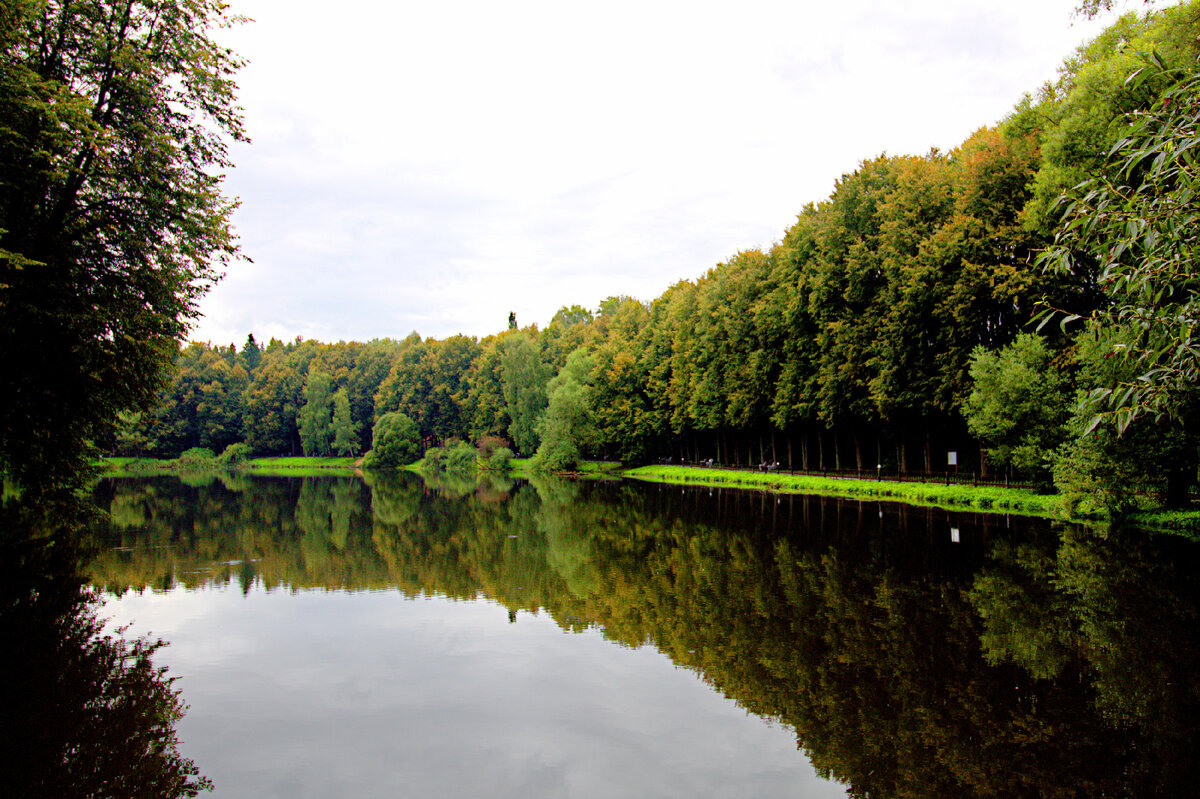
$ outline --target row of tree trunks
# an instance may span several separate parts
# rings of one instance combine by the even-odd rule
[[[718,465],[754,468],[764,463],[775,464],[792,471],[841,471],[848,469],[869,473],[878,470],[919,473],[912,462],[912,445],[919,447],[919,470],[928,473],[942,473],[955,468],[948,465],[947,453],[956,452],[958,470],[987,473],[985,454],[976,442],[960,430],[925,425],[914,435],[896,435],[865,427],[843,432],[813,425],[805,425],[787,430],[765,429],[749,435],[728,429],[687,434],[663,445],[659,452],[676,456],[682,461],[701,462],[711,459]],[[885,453],[893,457],[885,459]]]

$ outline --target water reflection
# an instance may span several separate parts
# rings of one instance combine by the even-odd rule
[[[567,630],[599,629],[607,639],[635,648],[649,643],[752,712],[787,725],[820,773],[849,785],[856,797],[1186,795],[1197,776],[1197,629],[1196,546],[1177,539],[894,506],[730,490],[548,481],[525,484],[426,484],[410,474],[368,479],[231,479],[191,487],[171,480],[107,481],[96,499],[112,511],[111,547],[94,563],[93,579],[111,592],[207,585],[360,589],[395,587],[408,596],[490,597],[513,614],[543,610]]]
[[[209,786],[192,761],[179,754],[175,727],[186,707],[172,681],[153,660],[162,642],[124,637],[120,631],[107,630],[98,609],[102,604],[79,571],[83,546],[77,528],[82,511],[69,502],[35,511],[7,498],[0,500],[0,640],[4,641],[0,669],[0,783],[8,797],[192,797]]]

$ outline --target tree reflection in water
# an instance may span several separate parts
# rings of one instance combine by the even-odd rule
[[[80,574],[79,543],[71,522],[73,509],[51,521],[43,514],[33,514],[9,500],[0,507],[0,640],[5,641],[0,678],[4,693],[0,700],[0,782],[6,796],[22,799],[38,797],[138,798],[190,797],[211,787],[192,762],[178,754],[175,725],[186,710],[172,679],[152,662],[161,642],[142,639],[128,640],[106,627],[98,613],[102,599]],[[48,526],[59,533],[46,538]]]
[[[489,596],[511,611],[548,611],[565,630],[599,627],[607,638],[631,647],[652,644],[752,712],[786,723],[818,770],[864,797],[1186,795],[1195,783],[1198,711],[1196,545],[1182,539],[888,505],[730,490],[539,480],[524,485],[430,484],[403,473],[357,479],[263,479],[189,487],[170,480],[106,482],[96,499],[113,512],[112,545],[93,565],[94,580],[109,590],[214,582],[355,589],[396,587],[408,595]]]

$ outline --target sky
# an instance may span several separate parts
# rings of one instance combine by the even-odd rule
[[[679,280],[694,279],[743,249],[767,249],[780,239],[804,206],[828,198],[838,178],[877,155],[950,151],[978,128],[1000,121],[1023,95],[1054,79],[1064,58],[1103,26],[1073,17],[1076,0],[847,0],[819,3],[802,0],[571,2],[567,0],[345,0],[332,6],[307,0],[229,0],[232,11],[253,20],[219,35],[248,61],[237,82],[251,144],[234,146],[225,192],[242,202],[233,219],[245,256],[202,301],[192,340],[223,344],[301,336],[325,341],[491,334],[503,330],[512,311],[521,325],[545,325],[563,305],[595,309],[607,296],[626,295],[650,302]]]

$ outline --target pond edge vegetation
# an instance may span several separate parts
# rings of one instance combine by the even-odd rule
[[[807,494],[861,500],[876,500],[960,511],[1010,514],[1096,525],[1115,521],[1099,513],[1079,514],[1058,494],[1040,493],[1030,488],[964,484],[933,479],[900,481],[883,476],[872,479],[686,465],[648,465],[627,467],[614,461],[583,461],[572,471],[560,474],[575,479],[625,479],[674,485],[734,488],[782,494]],[[364,465],[364,458],[290,456],[251,458],[231,464],[217,456],[173,459],[107,458],[99,462],[102,477],[138,477],[170,474],[193,475],[232,470],[261,476],[306,477],[362,475],[364,471],[400,469],[431,477],[446,474],[473,477],[491,473],[521,479],[537,472],[531,459],[508,456],[490,463],[473,448],[460,442],[456,447],[431,449],[421,461],[397,467],[372,467]],[[1157,508],[1134,512],[1121,517],[1119,522],[1144,529],[1200,537],[1200,510],[1169,510]]]

